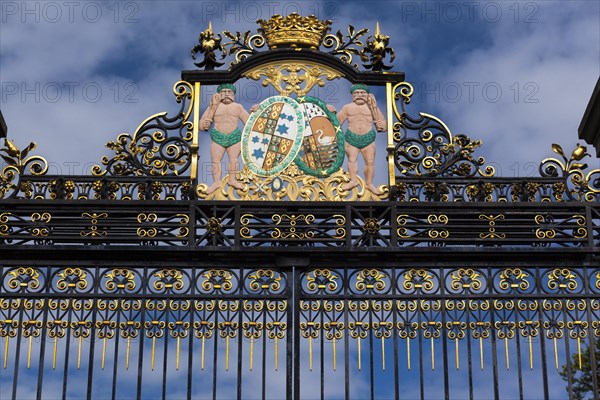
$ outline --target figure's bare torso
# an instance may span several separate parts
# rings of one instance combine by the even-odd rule
[[[368,132],[372,129],[373,117],[370,109],[367,104],[358,105],[354,103],[351,103],[344,106],[340,112],[340,119],[347,119],[348,123],[348,129],[356,134],[364,134]],[[344,122],[341,120],[340,124]]]
[[[214,115],[214,126],[220,133],[228,134],[234,131],[238,126],[238,120],[240,119],[243,109],[243,108],[240,104],[232,102],[228,104],[222,103],[219,104]]]

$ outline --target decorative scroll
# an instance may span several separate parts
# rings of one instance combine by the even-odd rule
[[[223,48],[228,49],[228,55],[235,55],[235,63],[238,63],[250,56],[257,53],[257,48],[262,48],[266,42],[264,36],[258,34],[250,35],[250,31],[247,31],[243,34],[237,31],[235,35],[228,31],[224,31],[223,35],[227,37],[230,41],[223,44]]]
[[[591,202],[600,200],[600,169],[596,169],[589,171],[584,171],[588,166],[580,161],[591,155],[587,151],[587,147],[577,144],[577,146],[568,159],[561,146],[557,144],[553,144],[552,149],[555,153],[561,156],[562,160],[551,158],[544,159],[538,168],[542,177],[563,177],[565,181],[565,186],[564,190],[569,198],[578,201],[586,201]]]
[[[281,96],[288,96],[293,93],[299,96],[304,96],[317,85],[321,87],[325,85],[325,80],[330,81],[337,79],[343,76],[340,72],[317,63],[306,61],[300,62],[290,62],[286,63],[276,62],[266,63],[244,73],[243,76],[257,81],[264,77],[261,83],[265,87],[271,85]]]
[[[27,157],[31,151],[36,148],[36,144],[32,141],[25,149],[21,150],[10,140],[6,138],[4,142],[5,147],[0,148],[0,156],[7,165],[2,170],[0,174],[0,199],[15,197],[21,187],[22,176],[28,168],[31,175],[38,176],[45,175],[48,169],[48,164],[46,160],[39,156],[33,156]]]
[[[186,355],[194,366],[193,374],[212,377],[213,359],[223,373],[233,373],[239,364],[276,372],[293,355],[284,344],[300,341],[299,363],[310,373],[344,368],[346,361],[359,370],[386,371],[398,363],[410,372],[417,364],[434,372],[442,369],[444,358],[457,370],[471,369],[470,363],[484,371],[490,368],[490,343],[495,342],[497,366],[511,370],[516,351],[524,368],[539,370],[540,340],[544,340],[548,368],[558,369],[574,354],[575,365],[583,362],[589,341],[600,340],[600,304],[596,298],[600,285],[600,272],[576,267],[515,267],[423,268],[417,264],[406,268],[310,268],[299,272],[296,286],[291,288],[289,273],[266,267],[243,270],[224,268],[143,268],[66,267],[2,267],[0,310],[0,334],[4,349],[3,364],[10,368],[20,345],[22,368],[38,369],[38,352],[32,343],[45,340],[49,367],[55,368],[67,358],[75,370],[87,367],[89,351],[95,351],[99,368],[162,368],[164,355],[176,374],[187,371]],[[291,289],[298,297],[297,310],[291,310]],[[124,356],[114,359],[110,355],[117,345]],[[144,350],[143,364],[138,365],[138,348]],[[291,315],[298,315],[298,325],[289,325]],[[340,356],[341,350],[353,352],[353,357]],[[242,353],[237,352],[239,340],[244,340]],[[72,351],[65,350],[65,343],[70,343]],[[76,297],[63,298],[66,291]],[[146,346],[137,347],[142,337]],[[571,345],[571,352],[565,351],[565,344]],[[29,293],[40,298],[27,299]]]
[[[385,184],[378,187],[384,193],[380,195],[375,195],[365,188],[364,180],[360,177],[357,178],[359,182],[358,186],[349,191],[342,190],[342,185],[350,181],[349,175],[341,169],[337,172],[324,179],[302,174],[297,165],[291,165],[277,176],[261,177],[245,168],[237,174],[237,181],[245,184],[244,189],[236,190],[227,184],[227,178],[222,178],[221,189],[214,192],[210,195],[205,194],[208,187],[205,183],[197,186],[197,194],[199,198],[207,200],[254,200],[331,201],[382,200],[387,198],[389,190]]]
[[[116,155],[112,159],[105,156],[101,160],[103,166],[95,165],[92,169],[92,174],[96,176],[113,175],[121,176],[136,175],[163,176],[168,175],[177,176],[187,171],[191,163],[191,146],[193,123],[189,119],[193,106],[193,88],[188,82],[180,81],[175,84],[173,88],[177,103],[182,104],[179,112],[172,118],[168,117],[166,112],[157,113],[143,121],[132,136],[124,133],[118,136],[116,142],[107,142],[106,147],[115,151]],[[176,131],[177,135],[169,136],[168,131]]]
[[[359,38],[365,35],[368,31],[368,29],[359,29],[357,32],[352,25],[348,25],[348,35],[344,36],[339,29],[336,34],[327,34],[323,40],[323,47],[327,49],[332,48],[329,54],[339,57],[340,60],[352,65],[353,55],[358,55],[360,52],[355,46],[362,48],[364,44]],[[346,36],[347,40],[344,40]]]
[[[373,204],[341,202],[314,202],[309,209],[299,212],[297,206],[283,203],[256,203],[240,208],[234,203],[196,202],[190,210],[189,204],[162,202],[150,211],[141,212],[134,202],[105,203],[102,208],[82,213],[80,207],[64,207],[47,212],[47,203],[25,206],[11,212],[0,212],[0,245],[13,247],[42,245],[105,244],[135,246],[156,246],[168,251],[180,246],[200,250],[235,248],[241,246],[340,246],[351,252],[367,248],[385,248],[393,252],[412,247],[451,247],[464,249],[490,245],[509,249],[518,248],[561,248],[575,253],[580,249],[593,250],[597,246],[600,233],[600,210],[587,203],[582,204],[562,203],[549,208],[543,207],[507,208],[502,203],[485,207],[485,212],[466,203],[443,207],[439,206],[436,213],[431,213],[421,205],[378,202]]]
[[[347,233],[346,228],[346,219],[344,215],[319,212],[310,214],[285,214],[269,213],[243,214],[240,219],[240,228],[239,233],[242,239],[242,243],[247,246],[256,245],[262,242],[275,240],[284,245],[290,244],[297,245],[307,245],[312,242],[320,242],[327,246],[339,246],[343,243]]]
[[[482,141],[473,141],[465,135],[459,135],[453,136],[448,127],[439,119],[432,115],[424,113],[419,113],[419,117],[411,117],[405,110],[405,105],[409,103],[414,90],[412,86],[405,81],[394,86],[393,95],[395,100],[392,104],[394,113],[398,121],[393,125],[395,148],[395,165],[402,174],[406,176],[452,177],[473,177],[477,175],[488,177],[495,175],[494,167],[489,166],[481,169],[485,161],[483,157],[475,159],[472,154],[476,148],[481,146]],[[409,136],[409,131],[417,132],[417,137]],[[397,101],[401,106],[401,111],[398,110]]]

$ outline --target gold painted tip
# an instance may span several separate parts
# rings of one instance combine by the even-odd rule
[[[380,34],[380,29],[378,21],[377,20],[376,25],[375,36],[379,36]]]
[[[208,31],[210,32],[214,31],[212,29],[212,24],[210,20],[209,19]]]

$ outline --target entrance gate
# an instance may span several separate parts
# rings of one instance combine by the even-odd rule
[[[210,28],[200,36],[204,70],[185,71],[173,90],[181,109],[173,118],[162,112],[144,121],[132,136],[124,135],[106,145],[117,154],[103,159],[90,176],[48,176],[46,161],[9,141],[2,150],[7,164],[0,177],[0,326],[3,397],[24,398],[550,398],[570,396],[588,388],[590,398],[598,399],[598,349],[600,337],[600,219],[598,170],[587,171],[581,161],[587,150],[580,145],[569,155],[558,144],[551,147],[560,158],[541,161],[539,178],[500,178],[473,153],[482,143],[452,133],[441,120],[424,112],[412,117],[405,109],[413,92],[402,73],[382,72],[391,49],[379,53],[373,41],[386,41],[379,31],[362,48],[369,71],[360,71],[350,63],[362,31],[350,32],[347,43],[324,31],[315,47],[273,43],[269,31],[282,17],[275,17],[255,36],[224,33],[236,61],[228,71],[214,71],[216,55],[201,44],[215,36]],[[236,81],[243,77],[262,81],[284,95],[307,96],[312,87],[343,77],[351,82],[386,87],[388,181],[380,195],[368,191],[361,177],[358,188],[342,189],[350,179],[343,169],[323,178],[308,175],[293,163],[274,176],[259,176],[243,168],[236,176],[245,189],[234,190],[224,178],[221,189],[213,193],[197,177],[201,87]],[[328,23],[310,19],[305,24],[316,27]],[[257,51],[267,40],[270,50]]]

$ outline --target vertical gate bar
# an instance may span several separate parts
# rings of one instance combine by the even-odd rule
[[[496,333],[495,328],[496,311],[494,301],[494,299],[491,299],[490,312],[491,334],[490,332],[491,339],[492,353],[493,371],[494,399],[499,400],[498,372],[497,353]],[[488,292],[490,296],[494,296],[493,289],[494,285],[493,284],[493,270],[488,266]]]
[[[300,342],[301,338],[300,329],[300,305],[299,307],[301,288],[301,281],[297,267],[292,267],[292,274],[293,282],[287,284],[292,286],[288,289],[292,289],[289,294],[293,303],[291,313],[288,309],[288,324],[293,316],[293,325],[290,325],[292,334],[288,335],[287,342],[286,359],[287,357],[288,394],[291,394],[290,381],[293,370],[293,399],[300,400]],[[293,359],[293,369],[292,369],[292,357]],[[292,344],[293,346],[293,354],[292,351]]]
[[[520,335],[518,323],[519,321],[518,308],[515,311],[515,320],[516,324],[515,331],[515,335],[517,355],[517,366],[518,376],[519,398],[522,400],[524,396],[523,393],[522,369],[521,361],[520,340]]]
[[[233,222],[234,228],[234,249],[238,249],[241,247],[240,232],[241,226],[240,228],[241,221],[240,223],[241,213],[240,207],[241,206],[238,205],[234,206],[234,224]]]
[[[40,349],[39,361],[38,368],[38,375],[37,390],[36,399],[42,399],[42,394],[43,376],[45,356],[45,348],[47,337],[47,324],[49,304],[48,303],[48,298],[39,299],[43,302],[42,323],[43,323],[40,338],[41,338]],[[48,273],[50,273],[50,269],[48,269]],[[45,283],[48,284],[48,282]]]
[[[165,333],[163,334],[164,340],[163,362],[162,391],[162,399],[166,400],[166,388],[167,370],[168,352],[168,348],[169,336],[168,330],[170,315],[170,301],[164,300],[166,302],[165,311],[166,316],[165,321]]]
[[[244,337],[243,328],[242,324],[243,316],[244,311],[243,300],[239,300],[242,304],[238,308],[238,342],[238,349],[237,378],[236,382],[237,386],[237,396],[238,400],[241,400],[242,396],[242,365],[243,355],[242,348]],[[239,267],[239,287],[238,289],[243,298],[244,295],[244,271],[243,267]],[[247,300],[253,303],[255,300]],[[217,214],[215,209],[215,216]],[[251,308],[254,310],[254,307]]]
[[[397,221],[397,217],[398,211],[396,206],[391,204],[390,209],[390,229],[391,227],[390,236],[390,246],[395,248],[398,244],[398,237],[397,228],[398,230]]]
[[[143,371],[143,362],[145,330],[145,326],[146,312],[148,299],[141,299],[141,323],[139,335],[140,341],[139,347],[138,362],[138,375],[136,391],[136,396],[137,400],[141,400],[142,385]],[[146,269],[144,269],[142,280],[145,282],[146,274]]]
[[[346,250],[348,251],[351,249],[352,245],[352,207],[346,204],[345,209],[345,214],[346,222],[345,220],[346,233],[345,242]]]
[[[63,377],[62,400],[66,400],[67,385],[69,362],[70,343],[71,331],[71,326],[73,305],[74,299],[68,299],[69,304],[68,308],[67,317],[68,324],[67,329],[66,339],[65,358],[65,363]]]
[[[541,353],[542,373],[543,386],[544,394],[544,398],[547,399],[549,398],[548,377],[547,367],[546,362],[547,362],[546,357],[546,352],[543,326],[542,315],[543,315],[542,302],[538,301],[538,319],[540,326],[540,349]]]
[[[592,332],[593,324],[592,326],[591,304],[590,293],[589,289],[591,286],[591,282],[589,281],[588,268],[584,266],[584,291],[588,297],[584,300],[586,303],[586,312],[587,316],[589,331],[589,345],[590,357],[589,361],[591,366],[592,378],[592,392],[594,400],[598,400],[600,397],[600,389],[598,379],[597,380],[598,375],[595,352],[594,333]]]
[[[467,333],[466,337],[467,341],[468,375],[469,397],[470,400],[473,400],[474,396],[473,391],[473,380],[472,359],[471,336],[472,333],[470,327],[470,308],[467,302],[467,310],[466,314],[467,320]]]
[[[586,224],[588,242],[587,245],[590,250],[594,248],[594,230],[593,221],[592,210],[591,206],[585,206]],[[590,254],[587,258],[591,261],[592,257]]]
[[[23,318],[25,302],[26,298],[22,298],[19,305],[20,310],[18,314],[19,322],[19,328],[17,332],[16,352],[15,357],[15,363],[13,381],[12,396],[12,400],[17,400],[16,395],[17,395],[18,379],[19,366],[20,356],[20,351],[22,335],[23,325]]]
[[[374,400],[374,371],[373,348],[373,328],[372,330],[373,324],[373,304],[371,299],[371,303],[368,309],[369,327],[371,328],[371,332],[369,334],[369,359],[370,377],[369,375],[370,383],[370,400]]]
[[[120,310],[122,306],[121,303],[121,307],[117,306],[117,314],[116,331],[114,336],[115,340],[115,350],[113,367],[112,388],[112,400],[116,400],[116,394],[118,363],[119,345],[120,339],[119,341],[120,336],[119,331],[121,313]],[[118,305],[119,300],[115,299]]]
[[[222,300],[216,300],[215,324],[215,331],[214,335],[213,362],[213,400],[217,400],[217,375],[218,359],[217,355],[218,345],[218,331],[217,333],[218,328],[219,312],[220,308],[219,307],[219,302]]]
[[[423,374],[424,375],[423,357],[422,332],[418,334],[418,343],[419,365],[419,378],[420,398],[421,400],[425,399]],[[417,298],[417,307],[418,325],[419,329],[423,330],[421,325],[422,299]]]
[[[324,337],[325,333],[324,326],[325,302],[328,300],[323,300],[319,314],[320,318],[320,327],[321,331],[319,335],[320,341],[320,396],[321,400],[324,400],[325,381],[324,380]]]
[[[267,318],[266,312],[267,314],[268,309],[263,308],[263,331],[261,334],[263,344],[262,349],[262,400],[266,399],[266,346],[267,338],[265,328],[267,324]],[[277,313],[275,310],[275,316]],[[238,358],[241,360],[241,357]]]
[[[563,335],[565,340],[566,365],[567,367],[567,388],[569,399],[573,399],[572,377],[571,358],[569,340],[569,336],[565,330],[565,334]],[[563,307],[562,312],[563,310],[563,318],[564,326],[567,327],[567,313],[565,308]]]
[[[344,336],[344,363],[345,385],[345,399],[350,399],[349,374],[349,331]],[[349,317],[348,313],[349,303],[346,293],[344,293],[344,297],[342,301],[344,302],[344,327],[347,328],[349,321]],[[348,282],[347,275],[347,268],[344,268],[344,282]]]
[[[444,300],[440,298],[441,307],[442,325],[441,334],[442,338],[443,360],[443,367],[444,371],[443,373],[444,385],[445,399],[449,400],[449,379],[448,375],[449,371],[448,366],[447,341],[446,326],[446,305]]]
[[[189,230],[188,235],[188,243],[187,247],[191,250],[195,249],[196,245],[196,226],[197,222],[196,217],[196,208],[194,204],[190,203],[188,210],[188,218],[189,216],[188,227]]]
[[[191,400],[192,396],[192,382],[193,360],[193,344],[195,335],[194,330],[195,308],[195,303],[194,299],[190,299],[190,327],[188,335],[189,336],[188,359],[187,384],[187,399]],[[196,282],[196,268],[193,268],[191,275],[193,279],[192,282]],[[193,294],[196,285],[192,285],[191,293]]]
[[[99,299],[95,297],[92,302],[92,308],[91,312],[92,316],[92,322],[90,330],[90,345],[88,365],[88,371],[87,392],[86,396],[87,400],[92,400],[92,392],[93,370],[93,366],[95,343],[95,334],[96,336],[95,328],[97,315],[97,311]],[[96,265],[95,270],[96,284],[94,288],[94,294],[97,296],[99,288],[100,280],[100,268]]]
[[[392,317],[393,325],[392,332],[393,336],[394,358],[394,385],[395,399],[399,399],[399,365],[398,342],[398,335],[396,331],[397,327],[397,302],[392,299]],[[399,293],[397,293],[398,275],[398,268],[394,267],[392,270],[393,283],[392,285],[394,297]],[[391,212],[393,218],[395,218],[395,213]]]

